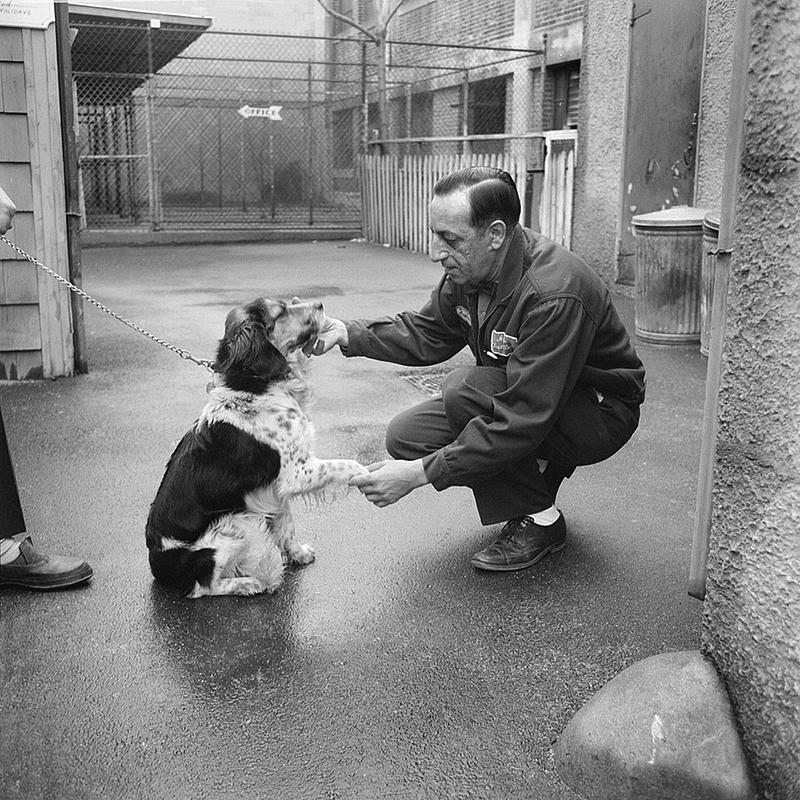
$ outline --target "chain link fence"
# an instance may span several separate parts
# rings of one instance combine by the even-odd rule
[[[360,228],[361,190],[358,171],[359,155],[377,149],[396,154],[453,153],[512,153],[526,155],[533,170],[541,167],[541,138],[524,135],[533,129],[538,53],[518,49],[390,42],[387,49],[385,120],[380,136],[377,47],[350,34],[322,37],[204,31],[175,26],[73,21],[76,32],[72,47],[83,221],[90,228],[208,229],[225,227]]]

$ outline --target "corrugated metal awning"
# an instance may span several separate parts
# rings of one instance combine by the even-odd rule
[[[118,102],[183,51],[212,25],[212,18],[175,14],[167,14],[69,3],[69,25],[77,30],[71,48],[73,74],[77,77],[78,103],[91,102],[91,98],[103,96],[105,103]]]

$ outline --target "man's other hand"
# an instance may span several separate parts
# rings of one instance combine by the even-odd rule
[[[370,474],[353,477],[350,481],[350,485],[356,486],[369,501],[379,507],[384,507],[394,503],[415,489],[428,483],[421,459],[413,461],[401,461],[389,460],[377,462],[366,466]]]

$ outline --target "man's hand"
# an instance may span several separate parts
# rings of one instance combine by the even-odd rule
[[[378,462],[368,465],[369,474],[355,477],[350,480],[350,485],[356,486],[369,501],[379,507],[384,507],[394,503],[415,489],[428,483],[421,460],[412,461],[400,461],[390,460]]]
[[[303,352],[308,356],[312,355],[320,356],[327,352],[337,345],[346,348],[349,342],[347,330],[343,322],[337,319],[331,318],[323,313],[324,319],[318,331],[316,340],[309,346],[303,348]],[[297,297],[292,297],[291,304],[297,304],[303,302]]]
[[[320,356],[337,346],[346,348],[349,342],[347,330],[344,324],[341,320],[331,318],[326,315],[324,321],[317,334],[317,338],[311,351],[314,356]]]

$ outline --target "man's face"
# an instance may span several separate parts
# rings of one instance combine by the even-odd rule
[[[476,284],[489,278],[494,271],[497,261],[497,250],[493,243],[489,228],[483,231],[470,227],[471,214],[467,189],[441,196],[434,196],[429,211],[431,236],[430,247],[430,257],[432,261],[441,263],[445,273],[453,283],[461,285]]]

